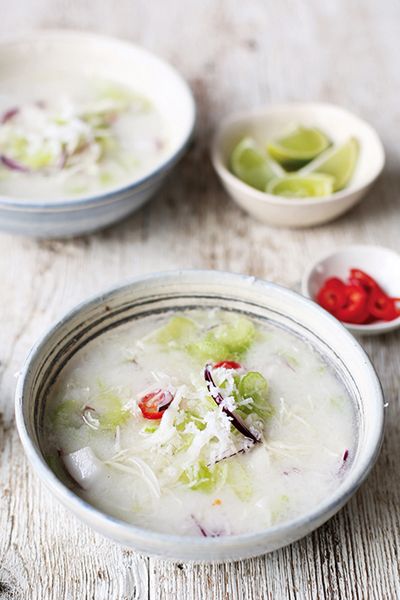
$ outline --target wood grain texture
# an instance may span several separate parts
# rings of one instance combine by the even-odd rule
[[[0,599],[58,600],[107,599],[214,600],[367,600],[400,598],[399,538],[400,462],[399,333],[362,341],[378,370],[388,402],[386,438],[381,456],[371,476],[343,511],[316,532],[292,546],[257,559],[221,566],[174,565],[141,557],[98,536],[77,521],[50,497],[27,464],[12,419],[15,376],[31,344],[51,322],[80,300],[126,278],[151,271],[187,267],[214,268],[254,274],[288,286],[296,286],[306,265],[315,255],[352,242],[381,243],[399,251],[400,147],[400,71],[398,64],[400,29],[400,4],[395,0],[338,0],[331,2],[292,0],[186,0],[101,0],[29,0],[11,3],[1,13],[0,36],[39,27],[64,27],[94,30],[134,40],[173,62],[191,83],[198,103],[199,115],[196,139],[189,153],[155,199],[126,222],[98,234],[67,241],[39,241],[0,235],[1,319],[0,358]],[[327,226],[301,231],[276,230],[258,223],[239,210],[225,195],[212,172],[208,156],[210,137],[220,118],[230,111],[270,102],[305,99],[337,102],[359,113],[379,130],[387,151],[387,166],[383,176],[366,200],[349,214]]]

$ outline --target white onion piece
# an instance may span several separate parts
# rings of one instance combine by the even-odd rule
[[[101,461],[96,456],[90,447],[84,447],[79,450],[61,457],[68,472],[74,480],[84,489],[89,489],[98,478],[103,475],[105,467]]]

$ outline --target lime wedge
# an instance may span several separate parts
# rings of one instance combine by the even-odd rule
[[[231,170],[237,177],[247,184],[259,190],[264,191],[268,182],[273,178],[284,174],[281,167],[269,158],[251,137],[244,137],[235,147],[231,156]]]
[[[328,148],[331,142],[322,132],[315,128],[299,127],[288,135],[271,142],[267,143],[267,149],[271,157],[286,168],[295,169],[300,167],[316,157],[322,152]]]
[[[326,196],[333,193],[334,178],[328,175],[316,173],[307,175],[290,174],[283,177],[272,179],[267,185],[266,192],[273,194],[293,198],[302,198]]]
[[[318,173],[322,173],[330,175],[335,178],[334,187],[334,192],[343,189],[349,182],[354,172],[358,157],[359,151],[359,144],[355,138],[349,138],[346,142],[341,145],[329,149],[323,154],[307,165],[301,172],[301,174]]]

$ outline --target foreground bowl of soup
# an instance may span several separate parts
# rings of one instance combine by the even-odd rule
[[[219,561],[240,559],[268,552],[297,540],[321,525],[342,507],[366,477],[379,452],[383,430],[383,399],[380,385],[370,361],[354,338],[330,315],[302,296],[273,284],[245,276],[208,271],[185,271],[151,275],[110,291],[77,307],[50,330],[31,352],[19,378],[16,395],[16,417],[20,437],[30,461],[51,492],[80,519],[103,534],[142,553],[180,560]]]
[[[58,31],[32,33],[22,39],[1,43],[0,144],[0,229],[14,233],[50,237],[75,235],[107,226],[135,210],[151,197],[184,152],[193,130],[195,114],[194,100],[188,86],[171,66],[145,50],[127,42],[86,33]]]

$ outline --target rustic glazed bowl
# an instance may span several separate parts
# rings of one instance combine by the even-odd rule
[[[105,192],[65,199],[57,198],[47,201],[26,198],[0,197],[0,231],[40,237],[58,237],[78,235],[105,227],[123,218],[143,205],[157,190],[184,152],[192,135],[195,119],[195,103],[190,89],[175,69],[143,48],[124,41],[88,33],[62,30],[56,31],[41,31],[27,35],[17,40],[0,43],[0,82],[6,81],[8,77],[23,79],[28,72],[30,80],[35,73],[41,74],[56,70],[82,77],[82,81],[95,77],[107,80],[111,77],[114,82],[131,87],[151,100],[165,121],[170,143],[168,151],[146,176],[133,178],[127,185],[117,187]]]
[[[212,151],[212,159],[213,165],[227,192],[239,206],[261,221],[271,225],[295,228],[312,226],[328,222],[349,210],[363,198],[383,169],[385,159],[383,146],[377,134],[371,126],[360,118],[339,106],[323,103],[292,103],[290,104],[270,105],[255,111],[249,111],[228,117],[220,125],[213,142]],[[328,196],[317,198],[286,198],[257,190],[243,182],[230,171],[229,163],[232,150],[243,137],[252,136],[263,148],[268,140],[278,137],[292,124],[321,128],[333,142],[339,144],[354,136],[359,142],[360,151],[354,174],[348,186],[344,189]]]
[[[109,538],[132,547],[141,553],[182,561],[220,562],[242,559],[272,551],[297,540],[318,527],[338,511],[363,482],[377,458],[383,434],[384,413],[382,391],[376,374],[367,356],[352,335],[336,320],[314,303],[298,294],[276,285],[247,276],[211,271],[178,271],[169,273],[149,275],[103,294],[78,306],[51,328],[31,351],[19,377],[16,394],[16,416],[19,433],[27,455],[37,473],[53,494],[80,519]],[[265,318],[305,338],[323,355],[343,382],[354,402],[357,419],[357,450],[348,472],[335,491],[313,510],[295,519],[257,533],[211,538],[171,535],[149,531],[116,519],[94,508],[75,494],[51,471],[44,458],[43,427],[44,407],[52,384],[62,368],[76,352],[90,340],[115,326],[157,312],[191,307],[216,307],[241,311],[251,316]]]

